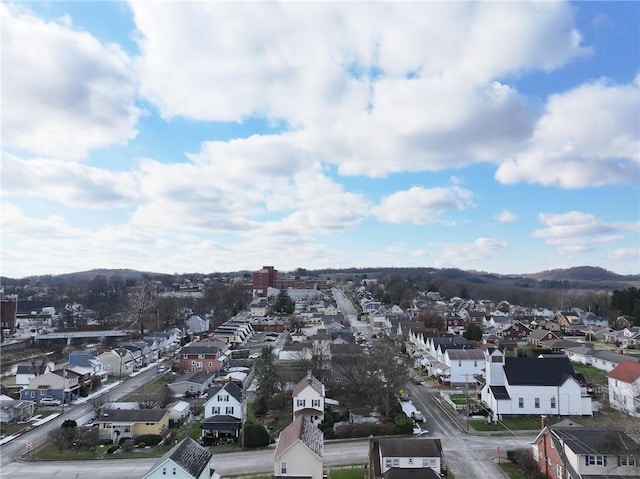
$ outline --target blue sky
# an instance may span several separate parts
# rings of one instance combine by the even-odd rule
[[[600,266],[622,274],[640,274],[640,2],[377,2],[373,3],[291,2],[1,2],[2,40],[2,275],[13,277],[71,272],[97,268],[125,268],[168,273],[256,270],[269,263],[281,270],[383,266],[452,267],[502,273],[525,273],[584,265]]]

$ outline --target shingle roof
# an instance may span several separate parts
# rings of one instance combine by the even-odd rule
[[[199,341],[201,342],[196,342],[189,345],[185,346],[181,349],[180,354],[215,354],[221,350],[225,343],[218,341]]]
[[[510,396],[508,392],[504,386],[490,386],[490,388],[495,399],[500,400],[508,399],[511,397]]]
[[[275,453],[275,458],[279,457],[285,452],[298,440],[302,442],[318,456],[323,458],[323,432],[306,416],[299,416],[291,423],[287,427],[281,431]]]
[[[159,422],[169,411],[162,409],[107,409],[99,419],[102,422]]]
[[[570,449],[577,454],[601,454],[624,455],[640,455],[640,445],[627,435],[623,430],[615,429],[576,427],[561,428],[551,427],[550,429],[555,436],[563,440]]]
[[[447,349],[447,353],[450,359],[465,360],[484,360],[484,351],[477,349]]]
[[[173,383],[190,382],[196,384],[204,384],[215,376],[215,374],[203,371],[192,372],[186,373],[176,379]]]
[[[179,445],[173,449],[169,457],[172,461],[181,467],[186,471],[194,478],[199,478],[202,473],[208,465],[211,458],[212,454],[209,450],[199,445],[196,441],[187,436]]]
[[[549,386],[557,386],[563,384],[569,376],[579,379],[575,373],[569,359],[565,356],[556,357],[532,358],[522,357],[506,357],[504,369],[505,375],[510,385]]]
[[[426,438],[379,438],[379,444],[380,452],[383,457],[441,457],[442,453],[442,447],[440,439]]]
[[[217,394],[222,390],[224,390],[230,395],[235,398],[238,402],[242,402],[242,391],[240,387],[232,381],[230,381],[221,386],[213,386],[208,389],[207,394],[207,399],[211,398]]]
[[[624,360],[608,373],[608,377],[622,381],[626,383],[632,384],[640,378],[640,363],[628,360]]]
[[[315,391],[324,396],[324,387],[322,383],[309,372],[302,380],[297,383],[292,393],[294,397],[298,395],[304,388],[310,385]]]

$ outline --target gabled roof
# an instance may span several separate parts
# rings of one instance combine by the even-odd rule
[[[199,445],[196,441],[187,436],[185,439],[165,454],[153,467],[145,477],[147,477],[161,466],[169,461],[177,465],[195,479],[199,478],[211,460],[212,454],[209,450]]]
[[[225,345],[225,343],[218,341],[202,341],[193,343],[189,345],[185,346],[181,349],[180,354],[217,354]]]
[[[544,329],[534,329],[529,335],[530,338],[535,339],[541,339],[550,334],[551,335],[555,338],[559,338],[558,337],[554,332]]]
[[[170,411],[163,409],[106,409],[103,414],[99,419],[100,422],[159,422]]]
[[[546,386],[558,386],[564,383],[568,377],[573,377],[579,381],[578,377],[575,373],[569,359],[565,356],[557,357],[532,358],[524,357],[505,357],[504,373],[510,385]]]
[[[632,384],[636,382],[640,377],[640,363],[628,360],[624,360],[608,373],[608,377],[619,380],[626,383]]]
[[[295,443],[299,441],[306,445],[314,453],[321,458],[323,457],[323,432],[306,416],[298,416],[294,421],[281,431],[276,448],[275,455],[276,459],[281,456]]]
[[[380,452],[383,457],[441,457],[442,453],[442,447],[440,439],[428,438],[381,438],[378,440]]]
[[[561,440],[575,453],[580,455],[597,454],[625,455],[630,456],[640,455],[640,445],[627,435],[623,430],[619,429],[590,428],[584,427],[570,427],[564,428],[552,427],[549,428],[552,435]]]
[[[33,366],[28,365],[18,365],[16,370],[16,374],[31,374],[35,375]]]
[[[186,373],[179,377],[175,379],[172,383],[173,384],[184,382],[188,382],[196,384],[204,384],[215,376],[215,374],[203,371],[192,372]]]
[[[484,352],[479,349],[453,349],[449,348],[446,352],[450,359],[463,360],[484,360]]]
[[[320,395],[324,396],[324,385],[316,378],[309,372],[302,380],[298,382],[293,390],[292,395],[294,397],[298,395],[302,390],[308,386],[310,386]]]
[[[207,395],[207,399],[213,397],[223,390],[233,397],[239,402],[242,402],[242,391],[240,387],[232,381],[230,381],[221,386],[213,386],[208,389]]]

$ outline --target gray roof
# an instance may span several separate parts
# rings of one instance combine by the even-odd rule
[[[380,452],[383,457],[441,457],[442,453],[442,447],[440,439],[428,438],[379,438],[379,444]]]
[[[221,386],[213,386],[208,389],[207,395],[207,399],[208,399],[216,395],[219,391],[224,390],[237,400],[238,402],[242,402],[242,391],[238,385],[232,381],[230,381]]]
[[[465,360],[484,360],[484,351],[477,349],[452,349],[447,349],[447,353],[450,359]]]
[[[636,456],[640,454],[640,445],[636,442],[621,429],[590,428],[584,427],[567,427],[563,428],[555,427],[550,427],[551,430],[556,437],[560,439],[576,454],[603,454]]]
[[[103,414],[103,416],[99,418],[99,421],[104,422],[120,421],[125,422],[158,422],[169,412],[164,409],[106,409]]]
[[[170,459],[188,472],[192,477],[197,478],[202,474],[203,470],[207,467],[212,456],[212,453],[207,449],[199,445],[196,441],[189,437],[187,437],[175,448],[170,456]]]
[[[185,346],[181,349],[180,354],[217,354],[221,350],[225,343],[217,341],[202,341],[193,343],[189,345]]]
[[[556,357],[533,358],[523,357],[505,357],[505,364],[504,369],[505,375],[510,385],[549,386],[558,386],[564,383],[568,377],[573,377],[580,383],[579,376],[575,373],[569,359],[563,355]]]
[[[607,350],[596,350],[592,356],[602,360],[603,360],[615,363],[619,363],[624,360],[628,360],[636,362],[640,362],[640,357],[636,356],[625,354],[616,353],[615,351]]]
[[[28,365],[18,365],[16,370],[16,374],[36,374],[34,373],[34,369],[32,366]]]
[[[215,374],[203,371],[192,372],[186,373],[175,379],[172,383],[173,384],[184,382],[188,382],[196,384],[204,384],[215,376]]]

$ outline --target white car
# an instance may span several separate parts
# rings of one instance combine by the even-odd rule
[[[62,404],[60,400],[52,397],[43,397],[39,402],[40,405],[47,406],[58,406]]]
[[[411,417],[416,421],[424,421],[424,417],[421,411],[417,410],[411,413]]]
[[[420,437],[427,436],[429,433],[429,431],[421,428],[419,427],[414,427],[413,431],[413,435]]]
[[[258,359],[260,357],[260,353],[253,353],[247,357],[249,358],[247,359]]]

